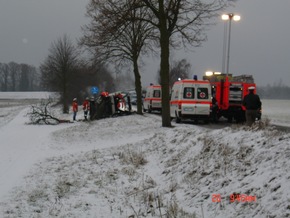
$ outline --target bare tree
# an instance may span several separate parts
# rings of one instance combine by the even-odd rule
[[[29,78],[30,82],[30,90],[33,91],[40,90],[40,72],[36,67],[29,65],[30,79]]]
[[[26,64],[21,64],[20,66],[21,70],[20,77],[19,85],[20,91],[26,91],[30,90],[30,67]]]
[[[113,60],[120,65],[125,64],[129,61],[132,63],[135,80],[135,86],[137,97],[137,113],[142,114],[142,91],[141,78],[139,70],[138,61],[141,51],[150,48],[150,44],[146,43],[151,39],[152,33],[152,28],[151,24],[147,22],[143,22],[140,18],[145,18],[147,15],[148,9],[144,7],[135,7],[132,11],[132,5],[139,1],[135,0],[123,0],[119,1],[111,0],[91,0],[87,7],[87,16],[91,19],[91,23],[83,28],[85,34],[81,41],[81,44],[94,48],[99,59],[106,60],[106,61]]]
[[[18,64],[14,62],[9,62],[8,67],[9,65],[9,69],[11,81],[11,90],[14,91],[19,90],[18,83],[19,85],[20,73],[20,68],[19,64]]]
[[[63,106],[63,113],[69,113],[69,103],[68,99],[70,96],[69,94],[71,87],[72,82],[74,78],[75,73],[78,67],[79,61],[78,57],[79,53],[68,36],[64,35],[63,37],[58,39],[58,40],[53,42],[49,50],[49,54],[45,60],[40,67],[42,75],[42,81],[43,85],[51,89],[51,90],[60,92],[61,96],[61,102]]]
[[[149,23],[154,26],[155,26],[159,33],[159,42],[161,51],[160,54],[160,73],[162,89],[162,127],[170,127],[171,125],[169,100],[169,69],[170,46],[177,47],[180,45],[188,44],[192,46],[199,46],[202,41],[206,40],[206,37],[204,33],[205,28],[210,22],[212,18],[218,15],[218,12],[227,6],[229,1],[223,0],[149,0],[139,0],[139,5],[134,4],[134,7],[146,7],[151,11],[146,18],[139,18],[142,20]]]
[[[189,72],[191,65],[192,64],[188,63],[186,59],[181,59],[183,60],[176,61],[175,60],[171,66],[170,64],[169,81],[169,86],[172,87],[174,83],[174,82],[178,80],[178,78],[185,79],[189,78]],[[161,82],[160,73],[160,71],[159,70],[157,76],[160,85]]]
[[[0,87],[2,91],[30,91],[39,90],[40,86],[39,85],[39,75],[35,67],[27,64],[20,64],[13,62],[9,62],[8,64],[4,63],[0,63]]]
[[[9,69],[7,65],[8,64],[1,64],[0,62],[0,76],[1,80],[0,83],[1,87],[1,91],[8,91],[9,77]]]
[[[169,78],[170,76],[169,83],[170,87],[172,87],[175,81],[177,81],[178,78],[185,79],[189,78],[189,72],[191,65],[192,64],[188,63],[186,59],[182,59],[182,60],[174,62],[173,65],[170,70],[170,73]]]
[[[122,73],[116,74],[116,79],[115,77],[116,83],[116,89],[119,90],[125,90],[129,88],[127,87],[134,87],[135,83],[135,81],[133,77],[132,78],[132,73],[130,72],[124,72],[126,73]]]
[[[97,60],[95,61],[90,63],[82,64],[75,76],[75,78],[72,82],[73,92],[75,92],[78,90],[82,92],[80,93],[79,93],[75,96],[79,99],[83,99],[89,95],[91,94],[89,89],[93,86],[97,86],[100,90],[105,90],[109,92],[112,92],[115,88],[115,82],[110,71],[107,66],[101,63],[100,64]]]

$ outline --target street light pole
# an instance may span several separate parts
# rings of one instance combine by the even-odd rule
[[[223,49],[222,64],[222,73],[224,74],[226,70],[225,71],[226,60],[226,56],[227,50],[226,52],[227,46],[227,34],[228,32],[226,22],[224,22],[224,32],[223,36],[224,34],[223,43]]]
[[[225,20],[229,20],[228,37],[227,52],[227,56],[226,73],[227,77],[229,73],[229,66],[230,52],[230,48],[231,32],[231,24],[232,20],[237,21],[241,20],[239,15],[235,15],[232,13],[228,13],[230,14],[226,14],[222,15],[222,19]]]
[[[227,69],[226,73],[228,76],[229,72],[229,66],[230,52],[230,48],[231,32],[231,26],[232,16],[234,15],[230,14],[229,24],[228,37],[228,44],[227,59],[227,65],[225,66],[227,66],[226,70]]]

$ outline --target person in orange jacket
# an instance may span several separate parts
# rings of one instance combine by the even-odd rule
[[[77,111],[78,113],[78,107],[77,98],[74,98],[73,101],[72,105],[73,115],[73,121],[76,121]]]
[[[87,118],[88,112],[90,109],[89,103],[89,99],[87,96],[82,105],[83,106],[84,116],[84,117],[87,122]]]

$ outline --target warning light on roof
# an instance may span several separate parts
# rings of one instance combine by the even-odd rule
[[[208,76],[212,76],[213,74],[213,72],[212,71],[209,71],[205,72],[205,75]]]
[[[221,72],[218,72],[209,71],[205,72],[205,75],[208,76],[217,75],[221,75]]]

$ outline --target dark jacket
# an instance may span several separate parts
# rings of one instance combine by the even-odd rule
[[[251,92],[245,96],[243,101],[243,105],[245,106],[247,110],[256,110],[260,109],[262,104],[258,95],[257,95],[252,92]]]

